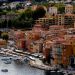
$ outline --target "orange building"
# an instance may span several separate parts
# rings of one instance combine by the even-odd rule
[[[71,44],[69,44],[65,43],[63,46],[62,59],[62,64],[67,65],[71,64],[70,63],[70,58],[73,54],[73,49]]]
[[[50,52],[50,48],[45,48],[45,50],[43,50],[43,55],[45,56],[45,60],[48,61],[49,61]]]
[[[6,40],[0,39],[0,47],[5,47],[7,43],[6,44]]]
[[[27,47],[26,46],[26,40],[24,39],[19,39],[16,43],[16,45],[18,49],[23,49],[24,51]]]
[[[25,33],[23,31],[19,30],[18,30],[13,33],[16,40],[17,39],[21,39],[25,38]]]

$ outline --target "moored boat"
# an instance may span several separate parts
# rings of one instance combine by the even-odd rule
[[[3,69],[0,71],[4,72],[8,72],[8,69]]]
[[[31,59],[29,63],[30,65],[30,66],[44,70],[53,70],[57,71],[59,69],[55,66],[47,65],[43,64],[42,60],[40,60],[36,58],[37,59],[32,60]]]

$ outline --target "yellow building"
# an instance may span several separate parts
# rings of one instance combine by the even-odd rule
[[[73,14],[71,13],[73,13],[73,6],[69,4],[65,6],[65,13]]]

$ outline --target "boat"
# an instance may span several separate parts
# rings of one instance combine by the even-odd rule
[[[58,71],[58,69],[54,64],[54,66],[42,64],[44,63],[40,60],[36,58],[37,59],[30,60],[29,63],[30,66],[43,70],[47,70],[54,71],[52,70],[57,71]]]
[[[11,61],[6,61],[3,63],[7,64],[11,64]]]
[[[17,64],[24,64],[23,61],[19,60],[21,59],[17,59],[13,61]]]
[[[12,60],[12,57],[4,57],[0,60],[5,61]]]
[[[0,60],[4,61],[7,61],[9,59],[4,58]]]
[[[8,72],[8,69],[3,69],[0,71],[4,72]]]

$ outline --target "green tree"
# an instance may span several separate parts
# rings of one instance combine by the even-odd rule
[[[59,13],[61,13],[61,14],[65,12],[65,7],[64,3],[55,3],[53,6],[57,7]]]
[[[44,17],[46,12],[44,8],[42,6],[38,6],[34,12],[33,13],[33,19],[35,20],[39,18]]]
[[[0,33],[0,37],[1,39],[2,32],[1,30]]]
[[[50,2],[41,2],[41,5],[47,7],[48,8],[50,4],[48,3]]]
[[[6,33],[2,33],[2,35],[1,35],[3,39],[7,41],[9,38],[8,34]]]
[[[12,20],[8,20],[8,27],[11,28],[12,26]]]
[[[62,14],[65,13],[65,7],[59,7],[58,10],[58,12]]]
[[[2,25],[1,23],[2,28],[6,28],[7,26],[7,20],[2,21]]]
[[[27,18],[31,18],[33,13],[34,12],[30,9],[32,8],[30,8],[26,9],[22,14],[21,12],[19,19],[22,20],[22,19],[25,20]]]
[[[22,6],[21,2],[20,4],[19,2],[16,6],[16,9],[20,9]]]
[[[29,28],[33,26],[34,21],[32,17],[33,13],[34,12],[30,9],[32,8],[27,8],[29,9],[25,10],[25,12],[21,13],[19,19],[18,17],[17,24],[19,22],[18,26],[19,24],[19,27],[24,28]]]

